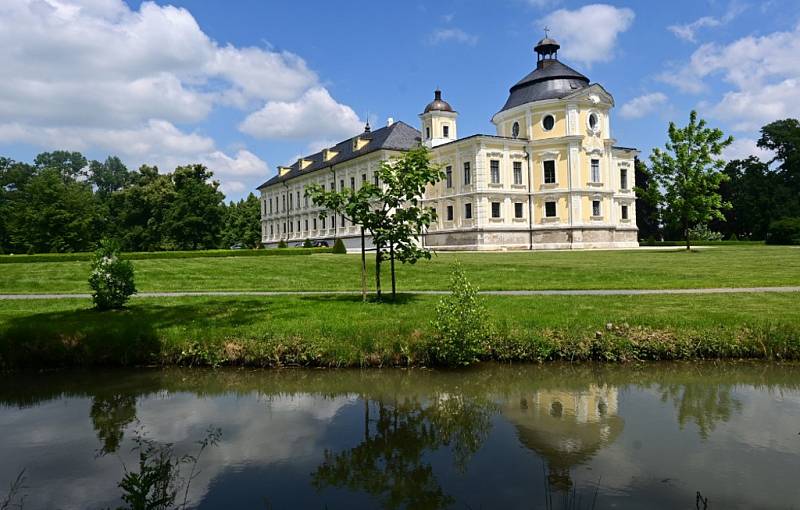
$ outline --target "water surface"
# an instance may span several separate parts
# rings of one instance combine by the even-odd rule
[[[173,443],[178,454],[193,452],[210,425],[222,429],[220,444],[205,451],[198,464],[202,470],[189,489],[190,504],[196,508],[552,508],[695,508],[697,491],[709,499],[709,508],[800,508],[800,364],[690,364],[629,366],[489,366],[462,371],[395,370],[341,371],[286,370],[282,371],[169,369],[58,372],[0,377],[0,498],[23,467],[26,475],[25,508],[112,508],[121,504],[118,482],[136,463],[132,440],[138,433],[160,443]]]

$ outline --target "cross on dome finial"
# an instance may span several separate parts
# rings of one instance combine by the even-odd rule
[[[544,29],[545,34],[545,38],[549,38],[549,32],[552,30],[547,26],[545,26]]]

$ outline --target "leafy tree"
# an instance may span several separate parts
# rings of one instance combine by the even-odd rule
[[[701,223],[707,223],[713,219],[725,219],[721,211],[731,206],[718,194],[720,183],[726,180],[727,176],[720,171],[726,162],[720,157],[723,149],[733,142],[732,136],[725,138],[723,132],[716,128],[708,128],[704,119],[697,121],[697,112],[691,111],[689,125],[680,129],[671,121],[668,132],[669,138],[664,150],[655,148],[651,156],[652,170],[655,178],[654,185],[659,185],[664,190],[663,201],[664,206],[663,211],[666,221],[680,228],[688,250],[690,246],[689,231],[691,227]]]
[[[660,240],[663,236],[661,229],[661,213],[659,205],[661,198],[660,192],[654,180],[653,173],[649,170],[644,162],[636,158],[634,171],[635,175],[635,185],[634,189],[637,197],[636,204],[636,210],[637,226],[639,230],[639,239],[647,239]]]
[[[34,158],[34,166],[38,169],[53,169],[58,171],[64,180],[73,180],[81,176],[85,176],[88,163],[87,159],[80,152],[72,152],[60,150],[58,151],[41,153]]]
[[[222,235],[222,247],[228,247],[237,244],[241,244],[250,248],[255,248],[261,243],[261,224],[260,203],[258,198],[251,192],[246,199],[243,199],[238,202],[230,202],[226,208],[225,213],[225,220]]]
[[[112,209],[116,210],[116,218],[121,246],[125,251],[150,251],[166,249],[171,246],[166,223],[166,216],[175,194],[173,182],[169,174],[160,174],[157,167],[143,165],[137,172],[131,173],[129,185],[118,193],[114,194],[111,199]]]
[[[430,252],[419,245],[419,236],[436,218],[435,209],[423,207],[420,202],[426,187],[440,181],[444,176],[440,166],[430,163],[430,151],[424,147],[418,147],[388,161],[382,161],[376,172],[380,186],[365,182],[359,190],[325,191],[318,185],[310,185],[306,192],[316,204],[325,208],[320,217],[325,217],[329,211],[346,216],[352,223],[362,226],[372,237],[376,250],[376,294],[381,298],[381,263],[388,255],[391,264],[392,296],[396,297],[396,280],[394,268],[395,257],[404,263],[414,263],[421,258],[430,258]],[[362,273],[366,269],[362,261]]]
[[[796,119],[784,119],[768,124],[761,129],[761,137],[757,143],[758,147],[776,152],[772,163],[778,163],[778,170],[788,186],[793,190],[795,194],[800,194],[800,122]]]
[[[165,222],[171,239],[178,249],[207,249],[219,247],[222,222],[224,212],[224,195],[219,190],[219,182],[211,180],[214,174],[204,166],[199,164],[177,167],[172,176],[174,191],[174,199],[165,216]]]
[[[89,182],[94,185],[98,194],[103,197],[107,197],[113,193],[122,189],[130,183],[132,177],[128,169],[118,157],[114,156],[110,156],[103,162],[93,161],[89,164],[88,177]]]

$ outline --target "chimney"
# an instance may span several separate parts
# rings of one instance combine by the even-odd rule
[[[393,125],[395,121],[394,121],[393,117],[388,117],[387,122],[387,127],[389,127]]]

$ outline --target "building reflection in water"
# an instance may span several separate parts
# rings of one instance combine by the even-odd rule
[[[614,386],[590,384],[587,388],[579,390],[539,390],[523,395],[516,401],[510,401],[502,406],[502,413],[516,428],[520,442],[541,457],[547,463],[549,484],[554,490],[567,491],[572,487],[570,472],[573,468],[588,461],[598,452],[615,441],[624,428],[624,421],[618,414],[618,390]]]

